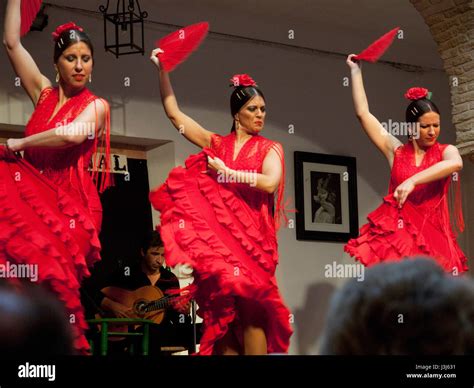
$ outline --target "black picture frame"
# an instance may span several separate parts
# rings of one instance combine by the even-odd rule
[[[358,211],[356,158],[354,157],[295,151],[294,156],[296,220],[296,234],[297,240],[327,241],[338,242],[346,242],[351,238],[357,237],[359,232]]]

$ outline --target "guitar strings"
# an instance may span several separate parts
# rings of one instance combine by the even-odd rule
[[[166,296],[156,301],[150,302],[148,302],[146,308],[144,308],[148,311],[149,307],[157,307],[162,303],[168,301],[169,299],[181,297],[180,295],[176,296]]]

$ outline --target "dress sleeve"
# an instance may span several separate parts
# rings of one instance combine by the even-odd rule
[[[53,87],[49,86],[48,86],[41,90],[36,106],[38,106],[44,102],[47,98],[53,89]]]
[[[443,154],[445,150],[449,145],[450,144],[439,144],[439,148],[442,155]]]
[[[100,136],[97,133],[94,139],[93,171],[92,177],[97,186],[99,193],[103,193],[107,188],[114,185],[111,162],[111,152],[110,137],[111,133],[110,116],[110,108],[108,102],[101,98],[94,100],[95,108],[95,116],[96,128],[98,128],[98,122],[97,103],[103,103],[105,110],[105,125]],[[99,179],[99,167],[100,155],[101,153],[105,155],[105,165],[101,170],[102,173]]]
[[[460,173],[454,173],[449,179],[450,184],[448,186],[448,206],[449,210],[453,217],[454,222],[452,222],[453,230],[457,230],[460,234],[465,230],[465,225],[462,207],[462,193],[461,180]],[[439,144],[441,154],[441,158],[445,150],[449,144]]]
[[[217,150],[220,146],[222,142],[222,136],[218,134],[215,133],[211,135],[210,147],[213,151],[217,151]]]
[[[280,160],[282,169],[282,173],[280,181],[278,188],[276,204],[275,221],[275,227],[277,231],[281,225],[282,217],[286,225],[289,221],[287,214],[290,210],[286,209],[287,202],[284,203],[284,191],[285,187],[286,173],[284,155],[284,150],[282,146],[279,142],[273,142],[270,148],[271,149],[275,150]]]
[[[281,160],[284,162],[284,150],[282,144],[278,142],[273,142],[271,149],[274,149],[277,153]]]

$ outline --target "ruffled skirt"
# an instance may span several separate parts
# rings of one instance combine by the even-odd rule
[[[242,327],[237,308],[238,303],[256,304],[265,315],[264,328],[267,339],[267,353],[287,353],[289,345],[289,339],[292,333],[290,312],[284,304],[278,290],[274,274],[277,261],[277,247],[275,233],[262,233],[253,212],[240,197],[210,176],[202,172],[207,169],[206,151],[189,157],[186,163],[187,168],[178,167],[172,170],[165,184],[150,194],[150,199],[154,207],[161,212],[161,223],[160,232],[165,245],[165,257],[168,265],[187,264],[193,266],[196,289],[195,297],[199,307],[198,313],[203,319],[203,332],[200,344],[200,354],[209,355],[215,353],[214,344],[226,334],[231,324],[239,342],[242,343]]]
[[[56,187],[27,162],[18,158],[9,156],[4,147],[0,147],[0,263],[7,265],[16,264],[34,265],[37,269],[37,279],[32,279],[43,285],[61,300],[67,313],[67,318],[71,323],[75,348],[79,353],[86,354],[89,348],[84,332],[87,328],[81,303],[79,290],[82,279],[90,275],[88,268],[100,259],[100,244],[94,218],[90,212],[60,188]]]
[[[345,245],[344,250],[363,264],[368,266],[390,260],[401,260],[407,257],[422,255],[434,258],[445,271],[452,273],[461,273],[467,271],[467,260],[457,243],[449,225],[442,226],[442,220],[438,220],[439,224],[435,225],[425,214],[407,200],[401,210],[391,194],[384,198],[383,204],[367,216],[369,222],[361,227],[359,237],[351,240]]]

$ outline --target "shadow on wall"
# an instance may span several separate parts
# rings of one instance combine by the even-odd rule
[[[298,345],[297,354],[304,355],[315,354],[316,345],[321,335],[324,328],[327,313],[330,301],[332,296],[336,290],[335,286],[329,283],[319,283],[311,285],[307,290],[304,307],[295,311],[295,323],[297,330],[297,343]]]
[[[474,205],[471,199],[472,194],[474,191],[474,161],[470,161],[468,157],[463,157],[464,167],[461,173],[461,182],[463,209],[463,213],[465,225],[465,229],[463,233],[459,234],[458,241],[463,251],[468,259],[468,264],[470,269],[467,275],[474,278]]]

